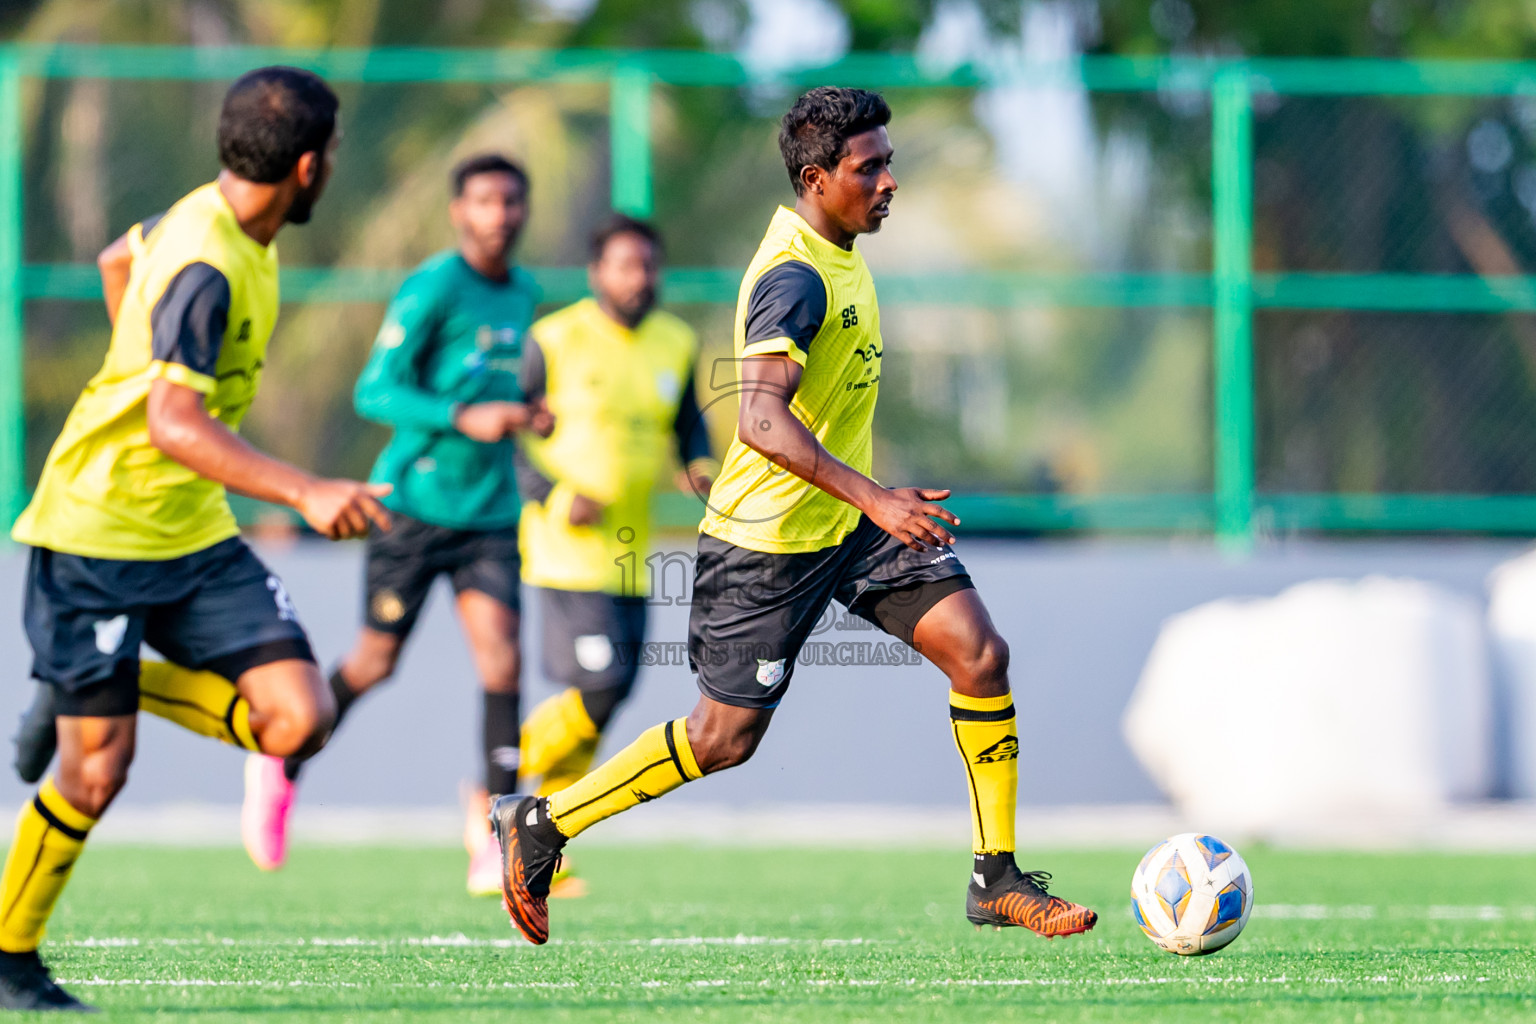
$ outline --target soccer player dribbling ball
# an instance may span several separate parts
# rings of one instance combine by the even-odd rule
[[[740,287],[733,343],[739,364],[739,423],[701,525],[688,646],[702,696],[691,715],[656,726],[587,776],[548,797],[507,795],[494,804],[491,817],[503,850],[503,900],[514,924],[531,943],[549,940],[548,887],[567,841],[598,822],[709,773],[741,764],[751,756],[786,692],[802,645],[831,600],[916,648],[949,678],[951,726],[969,786],[975,859],[964,912],[973,924],[1024,927],[1048,937],[1085,932],[1096,924],[1095,912],[1047,893],[1047,872],[1020,872],[1013,857],[1019,745],[1007,673],[1008,653],[955,550],[947,527],[959,521],[939,504],[949,490],[883,487],[870,478],[873,413],[883,352],[875,290],[854,239],[881,228],[897,185],[891,171],[890,110],[880,95],[857,89],[819,88],[801,96],[782,120],[779,144],[797,196],[794,209],[778,209]]]
[[[368,540],[363,623],[353,649],[328,677],[339,723],[359,697],[391,676],[436,578],[447,576],[482,685],[484,789],[471,794],[465,841],[470,858],[466,887],[473,895],[499,892],[499,850],[485,822],[489,796],[515,791],[519,761],[519,503],[513,459],[515,433],[526,428],[547,435],[553,425],[548,413],[524,403],[519,378],[523,344],[540,295],[528,272],[508,264],[527,217],[529,178],[520,166],[498,153],[470,157],[453,168],[449,212],[458,245],[428,259],[404,282],[391,304],[355,390],[357,412],[394,430],[369,479],[393,488],[383,502],[395,517],[392,531]],[[248,852],[259,867],[276,870],[286,858],[288,821],[302,760],[253,756],[248,760],[241,832]]]
[[[81,393],[47,459],[36,492],[12,534],[31,549],[24,614],[34,670],[57,722],[58,768],[20,813],[0,884],[0,1008],[78,1010],[84,1006],[57,986],[37,954],[44,927],[91,829],[126,781],[140,705],[207,736],[272,755],[306,757],[323,745],[334,719],[334,704],[284,586],[240,539],[224,488],[296,509],[317,532],[334,539],[360,536],[390,520],[378,500],[389,488],[320,478],[256,451],[235,433],[255,395],[278,308],[276,236],[285,224],[306,222],[328,179],[338,138],[336,97],[317,76],[296,68],[268,67],[241,76],[225,96],[217,134],[222,172],[104,254],[104,282],[114,326],[104,365]],[[148,643],[169,660],[140,663],[140,643]],[[113,272],[113,252],[127,254],[127,278]]]

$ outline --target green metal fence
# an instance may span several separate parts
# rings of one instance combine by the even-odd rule
[[[1258,488],[1255,318],[1273,311],[1500,315],[1536,312],[1536,277],[1519,274],[1254,270],[1255,110],[1273,97],[1536,97],[1536,65],[1499,63],[1278,60],[1251,61],[1097,57],[1052,64],[972,64],[936,71],[909,56],[856,54],[833,65],[774,76],[784,86],[829,83],[893,89],[978,89],[1002,84],[1083,89],[1095,94],[1177,94],[1199,97],[1210,113],[1211,273],[1087,273],[943,272],[880,277],[881,290],[906,302],[1003,308],[1025,306],[1188,310],[1211,317],[1211,488],[1197,493],[1071,495],[1014,493],[956,497],[953,505],[971,527],[1002,530],[1212,531],[1227,544],[1241,547],[1262,531],[1431,531],[1536,532],[1536,493],[1296,493]],[[25,304],[30,300],[97,300],[99,281],[94,266],[24,261],[24,85],[30,79],[222,81],[264,63],[307,66],[339,83],[600,83],[609,88],[612,205],[643,217],[653,206],[652,100],[655,87],[749,87],[765,81],[730,56],[674,52],[395,49],[304,51],[246,48],[107,47],[0,45],[0,512],[9,522],[25,500],[24,430]],[[284,299],[314,302],[383,302],[406,272],[400,268],[285,268]],[[669,270],[665,286],[673,302],[734,303],[740,267],[682,267]],[[573,298],[585,288],[580,267],[537,269],[550,299]],[[663,516],[686,522],[698,509],[679,499],[662,503]]]

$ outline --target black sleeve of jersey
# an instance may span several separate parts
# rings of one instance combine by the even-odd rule
[[[680,463],[686,466],[695,459],[711,457],[711,453],[707,427],[697,403],[694,380],[690,377],[680,399],[673,427],[677,442]]]
[[[772,268],[759,277],[749,299],[745,325],[745,344],[788,337],[803,353],[808,353],[812,341],[826,318],[828,301],[826,287],[819,274],[808,264],[798,261],[788,261]]]
[[[152,350],[154,360],[181,364],[204,376],[213,377],[227,325],[231,294],[228,281],[220,271],[206,263],[194,262],[183,268],[169,284],[151,312]]]
[[[525,346],[519,374],[519,386],[523,393],[525,401],[532,401],[544,396],[547,386],[546,364],[542,349],[535,338],[530,336],[525,339]]]
[[[140,237],[147,240],[155,228],[161,221],[164,217],[167,211],[161,211],[142,220],[139,225],[140,231]]]
[[[520,497],[524,500],[543,504],[547,500],[554,487],[554,482],[540,472],[531,462],[522,448],[518,447],[514,454],[514,469]]]

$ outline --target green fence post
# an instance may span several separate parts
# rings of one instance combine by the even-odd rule
[[[611,199],[614,209],[635,217],[648,218],[653,213],[651,150],[651,98],[652,76],[644,68],[622,67],[613,76],[610,87]]]
[[[25,500],[23,375],[24,371],[23,218],[23,144],[21,70],[17,53],[12,47],[0,47],[0,523],[7,532],[22,508]],[[0,547],[9,542],[0,538]]]
[[[1238,67],[1220,73],[1213,84],[1213,151],[1212,160],[1214,223],[1214,470],[1217,538],[1225,549],[1242,551],[1252,545],[1255,468],[1254,454],[1252,208],[1252,101],[1247,70]]]

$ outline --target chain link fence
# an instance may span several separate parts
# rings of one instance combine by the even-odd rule
[[[345,136],[336,175],[312,225],[283,233],[285,307],[248,434],[261,446],[325,473],[365,474],[384,436],[352,415],[349,395],[390,292],[410,266],[451,242],[445,209],[448,167],[468,152],[499,148],[526,162],[532,178],[532,216],[517,258],[544,282],[550,309],[584,293],[585,232],[614,204],[656,218],[668,238],[667,303],[699,330],[706,363],[728,356],[735,287],[775,203],[793,201],[775,143],[777,117],[804,85],[828,81],[882,88],[891,102],[899,193],[887,229],[860,242],[881,294],[885,354],[875,464],[883,482],[951,487],[968,525],[1004,530],[1117,528],[1223,532],[1240,542],[1260,529],[1536,530],[1536,277],[1536,97],[1536,68],[1497,66],[1401,76],[1401,66],[1093,60],[1062,67],[922,69],[907,57],[859,55],[833,68],[767,78],[710,55],[412,51],[293,53],[0,48],[0,100],[13,96],[12,146],[0,136],[0,172],[21,182],[9,210],[0,187],[0,301],[24,313],[24,348],[0,326],[0,353],[25,354],[23,415],[0,408],[25,457],[9,508],[22,499],[73,399],[100,361],[108,336],[91,259],[102,244],[216,173],[213,133],[225,81],[245,67],[276,60],[313,66],[338,84]],[[658,494],[663,515],[677,526],[697,520],[696,498]],[[730,438],[735,406],[721,401],[708,414],[718,447]]]

